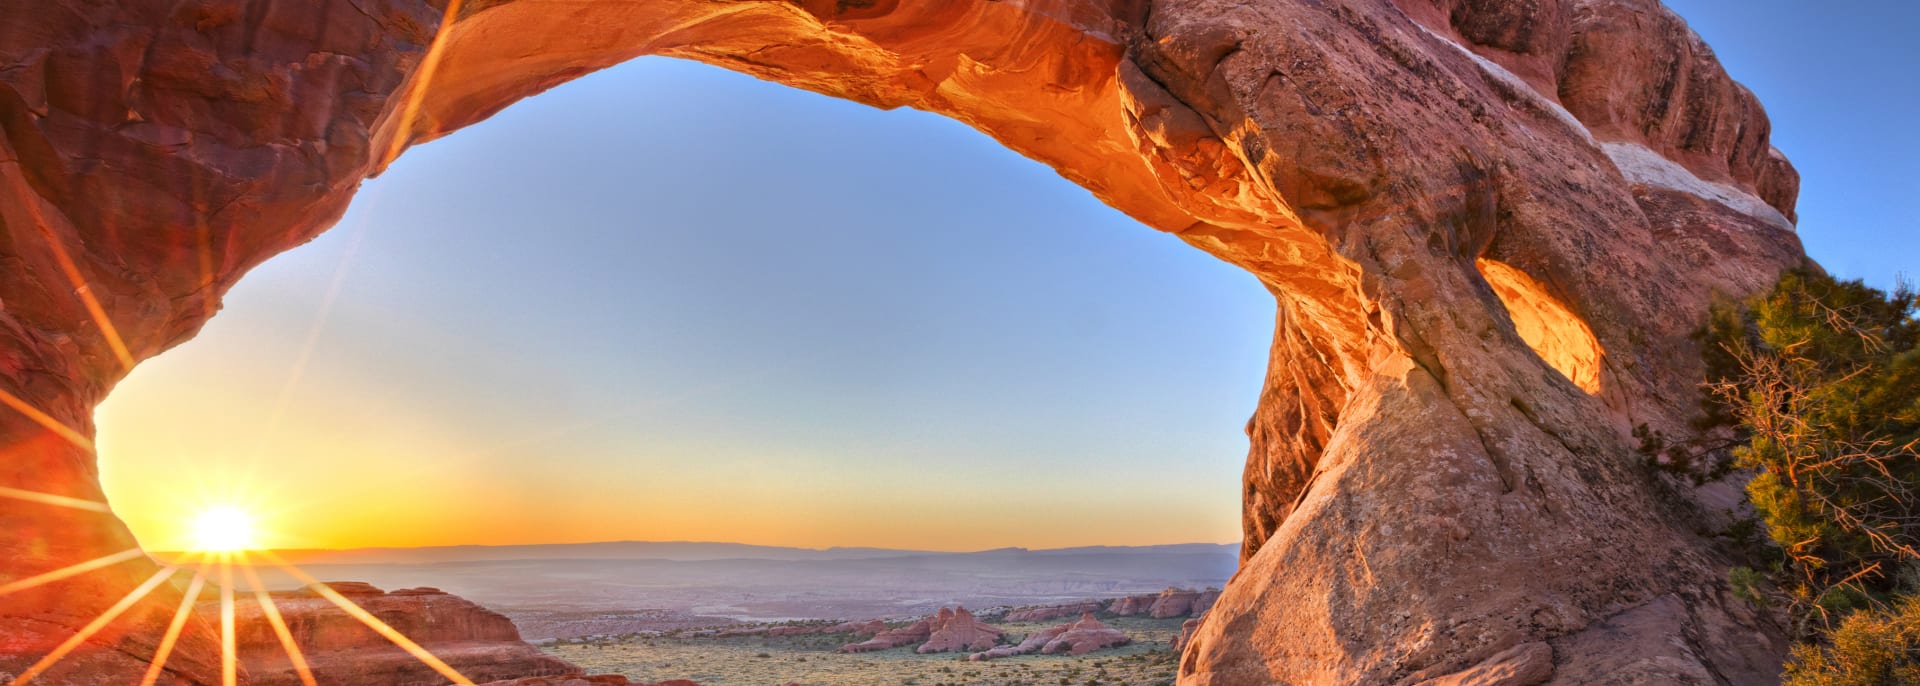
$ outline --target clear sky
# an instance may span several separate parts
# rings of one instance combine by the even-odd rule
[[[1252,278],[1106,208],[1082,190],[957,123],[914,111],[882,112],[691,63],[646,58],[568,84],[449,138],[414,149],[366,189],[338,228],[250,274],[199,338],[138,368],[100,411],[102,475],[117,510],[153,550],[188,546],[182,523],[210,504],[236,504],[261,516],[261,545],[330,547],[644,539],[959,549],[1237,540],[1244,423],[1258,397],[1273,304]],[[1914,8],[1849,2],[1844,11],[1795,0],[1672,0],[1774,113],[1775,139],[1805,174],[1801,230],[1813,254],[1835,272],[1883,285],[1920,263],[1920,236],[1909,200],[1920,196]]]
[[[1902,275],[1920,278],[1920,109],[1920,3],[1907,0],[1850,0],[1843,2],[1812,2],[1805,0],[1666,0],[1714,49],[1731,74],[1757,94],[1773,119],[1773,141],[1794,163],[1804,179],[1799,205],[1800,233],[1811,255],[1833,273],[1886,288]]]
[[[259,499],[268,545],[348,546],[651,539],[961,549],[1237,540],[1244,423],[1258,395],[1272,322],[1272,299],[1251,277],[1109,209],[1079,188],[958,123],[916,111],[881,111],[686,62],[651,57],[596,74],[522,103],[471,129],[411,151],[365,189],[339,227],[247,276],[199,338],[140,367],[100,413],[103,474],[117,509],[152,548],[176,547],[180,521],[205,500]],[[341,286],[283,411],[274,412],[337,272]]]

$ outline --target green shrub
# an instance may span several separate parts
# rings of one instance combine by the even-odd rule
[[[1747,495],[1783,561],[1777,582],[1789,607],[1821,628],[1893,591],[1902,562],[1920,557],[1920,327],[1913,293],[1903,288],[1890,295],[1856,282],[1841,282],[1819,273],[1789,272],[1772,292],[1749,301],[1744,308],[1717,308],[1704,337],[1714,402],[1707,420],[1730,422],[1736,429],[1735,464],[1754,473]]]
[[[1829,635],[1829,646],[1805,644],[1796,647],[1783,677],[1783,686],[1887,686],[1920,684],[1920,662],[1915,659],[1920,653],[1920,599],[1908,597],[1889,610],[1857,612],[1846,618]]]
[[[1821,274],[1789,272],[1771,293],[1748,301],[1743,308],[1716,308],[1703,337],[1713,399],[1697,429],[1734,428],[1733,464],[1753,472],[1746,494],[1773,547],[1771,573],[1738,566],[1727,579],[1736,595],[1762,605],[1781,600],[1805,642],[1795,648],[1783,679],[1788,686],[1827,686],[1920,684],[1920,595],[1920,511],[1920,301],[1904,286],[1891,294]],[[1643,449],[1665,449],[1663,436],[1642,433]]]

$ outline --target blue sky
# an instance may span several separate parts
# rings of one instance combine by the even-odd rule
[[[1667,0],[1708,41],[1733,77],[1756,92],[1772,118],[1774,144],[1791,158],[1804,179],[1799,205],[1800,233],[1811,255],[1837,276],[1863,279],[1876,287],[1889,288],[1901,274],[1920,277],[1920,87],[1920,4],[1903,0],[1854,0],[1846,2],[1809,2],[1805,0]]]
[[[660,539],[964,549],[1237,540],[1244,425],[1262,380],[1273,303],[1252,278],[1122,216],[1051,172],[955,122],[915,111],[882,112],[694,64],[650,57],[578,80],[409,154],[367,187],[339,227],[249,275],[200,338],[140,367],[101,411],[102,474],[118,509],[151,548],[178,547],[169,525],[210,501],[254,500],[272,546],[329,546]],[[1809,251],[1835,272],[1886,286],[1920,254],[1911,199],[1919,196],[1913,8],[1852,4],[1844,11],[1790,1],[1675,1],[1736,75],[1756,90],[1774,115],[1776,140],[1807,177],[1799,212]]]
[[[297,543],[339,546],[396,517],[415,524],[376,532],[374,544],[446,542],[482,501],[487,542],[624,538],[745,540],[758,543],[964,548],[1237,540],[1244,423],[1257,398],[1272,321],[1272,300],[1251,277],[1125,217],[1053,173],[955,122],[920,112],[874,110],[692,63],[650,57],[578,80],[447,139],[415,148],[366,188],[338,228],[250,274],[199,339],[141,367],[101,413],[108,486],[186,478],[168,470],[183,456],[254,482],[294,484],[322,510],[379,508],[362,523],[284,524],[277,529],[328,530]],[[279,421],[272,410],[341,265],[341,288]],[[422,496],[414,483],[375,484],[362,492],[336,474],[381,475],[394,470],[442,487]],[[169,508],[113,497],[139,530],[141,514]],[[218,416],[235,432],[212,436],[193,417]]]

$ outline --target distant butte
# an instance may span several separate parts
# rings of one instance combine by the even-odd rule
[[[364,181],[409,146],[447,135],[557,84],[647,53],[687,58],[878,107],[913,107],[949,116],[1050,167],[1121,211],[1251,274],[1275,297],[1275,331],[1264,388],[1247,427],[1242,567],[1185,645],[1181,685],[1458,683],[1491,673],[1526,674],[1526,683],[1772,684],[1789,644],[1725,588],[1727,560],[1704,535],[1688,492],[1649,475],[1635,451],[1637,426],[1688,439],[1703,374],[1695,332],[1715,299],[1753,294],[1807,261],[1793,227],[1799,182],[1754,95],[1730,78],[1702,39],[1657,0],[990,0],[830,2],[823,0],[471,0],[449,19],[440,0],[103,0],[85,3],[12,1],[0,12],[0,311],[0,486],[100,502],[92,411],[135,364],[193,337],[248,269],[331,228]],[[0,599],[0,671],[18,673],[68,639],[158,569],[143,557]],[[0,509],[0,579],[22,579],[135,548],[136,542],[110,510],[11,500]],[[163,586],[70,657],[53,680],[124,683],[143,673],[181,592]],[[196,623],[167,664],[172,683],[215,684],[218,644]],[[746,177],[712,179],[755,197]]]

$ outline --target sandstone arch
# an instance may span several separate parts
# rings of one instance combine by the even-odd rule
[[[85,6],[3,0],[0,17],[0,385],[24,411],[0,412],[0,485],[98,500],[89,413],[133,363],[189,338],[247,268],[326,229],[390,151],[446,134],[556,83],[645,53],[685,57],[881,107],[912,106],[949,115],[1044,163],[1134,217],[1255,274],[1275,293],[1278,313],[1268,381],[1249,427],[1244,567],[1182,657],[1182,684],[1408,683],[1508,664],[1570,684],[1628,677],[1716,684],[1765,682],[1781,656],[1778,635],[1732,622],[1713,552],[1637,465],[1624,434],[1639,423],[1683,434],[1699,372],[1688,335],[1715,293],[1749,293],[1805,259],[1790,228],[1797,182],[1752,95],[1729,79],[1702,42],[1656,0],[1026,0],[740,0],[470,0],[444,28],[440,0],[129,0]],[[1604,393],[1590,396],[1534,354],[1474,265],[1484,258],[1524,275],[1585,324],[1604,356]],[[128,547],[132,538],[111,514],[8,501],[0,516],[0,578],[16,578]],[[27,651],[61,640],[151,570],[135,563],[0,600],[0,670],[17,669]],[[170,601],[159,597],[72,660],[93,675],[140,670]],[[181,679],[205,683],[207,646],[190,642],[173,664]],[[438,60],[424,59],[437,31],[445,40]]]

